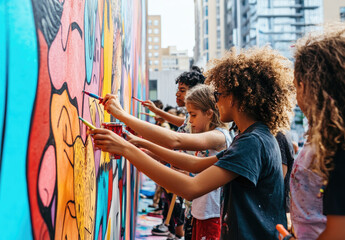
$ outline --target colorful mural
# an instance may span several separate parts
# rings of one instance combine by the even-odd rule
[[[138,103],[130,101],[132,96],[145,99],[147,95],[148,78],[145,64],[146,14],[146,0],[16,0],[6,1],[0,0],[0,227],[1,239],[134,239],[138,192],[138,172],[126,159],[110,160],[108,154],[94,148],[92,140],[78,117],[79,115],[99,128],[103,122],[115,121],[97,101],[83,94],[83,90],[103,96],[107,93],[118,93],[125,110],[138,117],[139,109]]]

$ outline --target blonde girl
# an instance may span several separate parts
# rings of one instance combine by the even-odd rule
[[[195,87],[187,93],[185,100],[190,122],[192,133],[200,133],[210,131],[217,131],[222,133],[225,138],[223,144],[215,148],[207,149],[203,151],[197,151],[195,155],[199,157],[206,157],[213,156],[230,146],[230,138],[229,131],[225,128],[225,124],[220,121],[219,114],[215,101],[212,88],[206,85],[200,85]],[[218,188],[211,192],[193,200],[191,212],[193,219],[193,226],[192,239],[220,239],[220,201],[221,189]],[[212,165],[212,161],[206,167],[199,159],[183,153],[172,151],[150,142],[132,135],[128,135],[129,141],[136,146],[148,149],[162,160],[188,172],[197,173]]]

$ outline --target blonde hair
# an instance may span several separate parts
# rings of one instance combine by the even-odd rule
[[[210,69],[206,73],[206,84],[210,84],[216,87],[216,89],[223,89],[225,95],[232,94],[238,103],[239,109],[249,115],[254,117],[257,121],[261,121],[267,125],[272,133],[274,134],[290,127],[290,119],[292,115],[292,110],[295,104],[292,64],[288,59],[284,57],[278,52],[267,47],[244,49],[238,52],[233,48],[221,59],[215,59],[210,62]]]
[[[298,41],[295,46],[295,78],[298,83],[304,83],[304,89],[303,98],[306,108],[304,112],[308,120],[308,140],[316,151],[310,167],[327,181],[329,172],[333,167],[333,157],[338,149],[345,149],[345,130],[344,126],[345,106],[345,29],[344,25],[334,23],[331,25],[326,26],[323,33],[313,33],[306,36]]]
[[[212,87],[202,84],[200,84],[187,91],[187,93],[185,99],[186,104],[192,104],[196,109],[200,110],[205,113],[209,110],[213,110],[213,114],[210,125],[210,129],[215,129],[213,128],[220,127],[224,128],[227,126],[220,120],[220,116],[213,93],[214,92]]]

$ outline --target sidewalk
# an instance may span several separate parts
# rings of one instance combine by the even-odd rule
[[[149,216],[147,215],[155,209],[148,207],[148,205],[152,204],[152,199],[140,197],[139,202],[137,221],[136,231],[136,235],[135,239],[156,240],[164,240],[168,237],[164,236],[153,236],[151,233],[151,229],[155,226],[162,223],[162,217],[158,216]],[[142,174],[142,187],[140,191],[142,193],[149,195],[153,194],[155,190],[155,183],[146,176]]]

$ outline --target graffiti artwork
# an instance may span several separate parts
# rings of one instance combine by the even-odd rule
[[[101,127],[102,123],[114,120],[95,99],[83,94],[83,90],[102,96],[108,93],[117,93],[125,110],[138,117],[139,104],[130,100],[132,96],[146,99],[148,80],[145,62],[146,0],[12,0],[0,2],[0,227],[1,239],[134,239],[135,221],[137,211],[138,185],[138,172],[126,159],[110,160],[109,155],[93,147],[93,141],[78,116],[82,117],[97,127]]]

